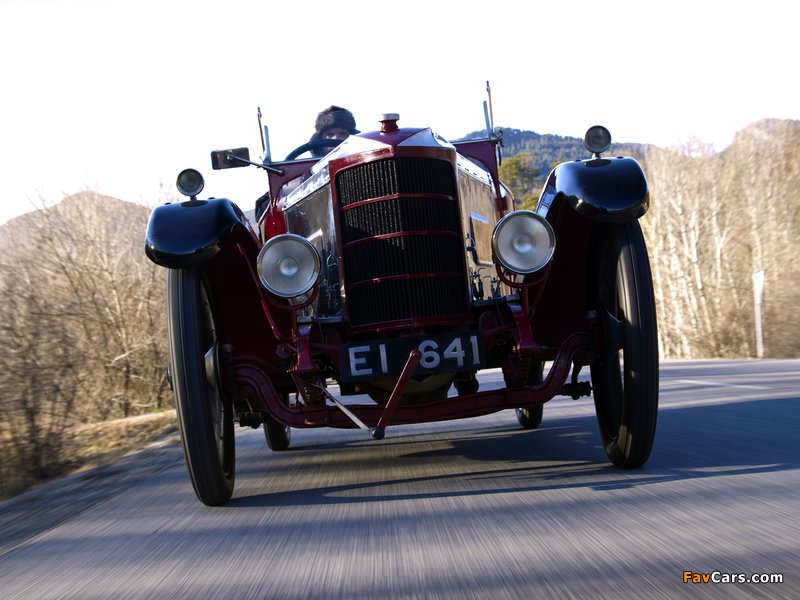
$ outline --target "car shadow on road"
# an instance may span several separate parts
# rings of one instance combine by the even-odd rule
[[[232,498],[227,506],[243,507],[390,501],[440,497],[516,493],[581,487],[599,492],[659,484],[798,469],[800,465],[800,451],[794,440],[800,423],[797,410],[800,399],[790,398],[671,408],[660,412],[655,444],[649,462],[639,470],[621,470],[607,463],[594,416],[546,419],[538,430],[523,430],[511,425],[496,425],[496,419],[487,427],[466,426],[462,429],[450,430],[441,441],[432,433],[397,441],[375,460],[373,446],[324,443],[303,448],[301,452],[326,452],[335,450],[344,467],[337,473],[337,461],[330,463],[333,470],[323,486]],[[356,482],[352,478],[353,466],[361,461]],[[387,472],[400,472],[403,476],[387,476]],[[331,478],[342,481],[330,486]]]

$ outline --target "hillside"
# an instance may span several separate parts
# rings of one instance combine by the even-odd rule
[[[657,287],[657,308],[659,315],[659,345],[664,356],[682,358],[757,356],[758,348],[755,319],[753,274],[762,273],[764,280],[761,316],[763,335],[763,356],[770,358],[800,357],[800,320],[795,309],[800,288],[800,250],[797,233],[800,229],[800,157],[796,151],[800,140],[800,121],[767,119],[753,123],[738,132],[732,144],[720,152],[699,141],[680,149],[652,149],[643,163],[650,187],[650,210],[642,219]]]
[[[582,138],[546,134],[506,127],[500,127],[503,133],[503,144],[501,148],[501,156],[506,157],[513,156],[521,152],[526,152],[532,155],[539,170],[539,177],[543,178],[548,174],[555,164],[565,161],[590,158],[590,153],[584,148]],[[621,144],[613,143],[609,154],[633,156],[641,161],[646,151],[651,146],[646,144],[630,143]],[[470,132],[462,139],[473,139],[485,137],[485,130]]]
[[[133,416],[172,407],[163,371],[166,357],[165,270],[155,267],[144,255],[144,237],[149,211],[145,206],[86,191],[67,197],[57,204],[12,219],[0,228],[0,392],[0,496],[69,470],[76,459],[70,439],[73,429],[90,423]]]
[[[49,222],[61,224],[82,216],[83,223],[95,221],[94,217],[100,216],[107,233],[111,238],[116,234],[121,234],[123,230],[128,230],[133,223],[146,223],[150,213],[150,209],[142,205],[117,199],[94,191],[82,191],[66,197],[58,203],[20,215],[0,225],[0,233],[17,238],[26,239],[33,233],[39,230]],[[143,244],[144,228],[139,232]],[[103,218],[113,214],[116,218],[111,219]],[[25,248],[18,248],[18,252],[25,252]]]

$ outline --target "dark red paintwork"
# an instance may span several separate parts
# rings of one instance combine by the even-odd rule
[[[258,224],[258,239],[241,227],[219,255],[205,267],[214,284],[224,350],[221,368],[222,385],[240,413],[264,414],[293,427],[323,426],[355,428],[356,424],[336,406],[329,405],[312,390],[339,368],[338,346],[353,339],[389,338],[403,331],[427,332],[460,327],[482,330],[489,366],[503,368],[507,388],[414,404],[402,404],[397,393],[390,399],[390,409],[372,403],[347,407],[369,426],[434,421],[477,416],[511,408],[528,407],[545,402],[562,392],[573,367],[591,362],[595,345],[593,320],[586,317],[586,262],[591,222],[557,199],[547,215],[556,233],[557,247],[551,267],[523,281],[517,278],[517,294],[496,303],[472,303],[466,316],[438,319],[424,318],[383,325],[353,326],[346,320],[332,324],[298,322],[296,309],[286,301],[272,298],[259,282],[255,264],[262,241],[286,231],[280,193],[284,184],[305,174],[316,160],[273,165],[282,173],[270,172],[270,205]],[[402,128],[393,131],[368,133],[358,136],[389,144],[367,152],[329,160],[331,182],[339,172],[356,164],[394,156],[427,157],[454,161],[455,152],[441,148],[397,145],[423,130]],[[494,208],[498,218],[507,212],[506,201],[500,192],[493,142],[488,141],[457,144],[457,151],[486,167],[494,183]],[[554,364],[543,384],[526,386],[532,361],[554,360]],[[343,248],[337,239],[338,262],[343,263]],[[443,274],[434,271],[426,275],[434,278]],[[337,190],[331,185],[334,205]]]

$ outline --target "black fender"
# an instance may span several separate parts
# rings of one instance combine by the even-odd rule
[[[620,223],[635,220],[644,215],[649,207],[649,186],[642,168],[635,159],[628,157],[615,157],[573,161],[558,165],[550,174],[537,206],[538,213],[545,217],[553,201],[559,196],[566,200],[578,213],[594,221]]]
[[[198,200],[194,199],[180,203],[162,205],[154,209],[150,216],[146,233],[145,252],[149,259],[159,266],[170,268],[187,268],[203,265],[219,253],[235,227],[239,225],[246,227],[246,219],[240,209],[228,199],[221,199]]]

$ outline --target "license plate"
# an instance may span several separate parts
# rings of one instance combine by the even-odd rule
[[[422,375],[436,373],[478,370],[486,366],[482,331],[468,331],[464,332],[426,336],[405,337],[367,342],[343,344],[339,346],[340,374],[342,382],[350,382],[399,377],[413,349],[419,349],[423,354],[414,375]]]

